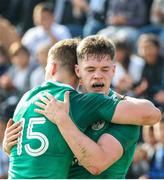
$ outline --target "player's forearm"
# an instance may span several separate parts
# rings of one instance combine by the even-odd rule
[[[134,116],[138,114],[139,114],[139,115],[141,119],[141,124],[138,125],[153,125],[160,121],[161,117],[161,111],[157,108],[155,106],[151,101],[144,99],[139,99],[131,97],[125,97],[128,99],[126,100],[135,104],[135,103],[138,105],[136,105],[138,109],[139,112],[141,111],[141,113],[142,114],[138,113],[134,114]]]
[[[109,167],[105,153],[101,147],[96,143],[80,131],[68,116],[66,117],[68,118],[63,121],[59,121],[62,122],[57,124],[57,125],[62,135],[68,144],[74,154],[80,163],[91,173],[95,175],[98,174],[104,170]]]
[[[114,114],[112,121],[113,123],[124,124],[144,125],[152,125],[160,121],[161,115],[161,114],[160,110],[153,105],[153,103],[145,99],[140,99],[129,97],[126,96],[125,100],[122,100],[118,105]]]

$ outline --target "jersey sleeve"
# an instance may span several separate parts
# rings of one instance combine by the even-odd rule
[[[140,132],[140,128],[139,126],[131,125],[124,125],[114,124],[110,124],[109,128],[107,128],[106,133],[110,134],[118,140],[122,146],[124,150],[124,152],[128,150],[131,146],[137,143],[139,136]]]
[[[74,94],[70,93],[70,115],[75,124],[80,128],[85,130],[86,128],[99,120],[109,122],[111,121],[117,105],[119,102],[119,100],[115,98],[106,96],[102,94],[95,93],[79,94]]]

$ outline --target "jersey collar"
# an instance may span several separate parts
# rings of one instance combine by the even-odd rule
[[[58,86],[62,86],[70,88],[74,90],[75,90],[71,85],[65,84],[61,82],[57,81],[49,80],[45,82],[44,83],[44,84],[51,83]]]

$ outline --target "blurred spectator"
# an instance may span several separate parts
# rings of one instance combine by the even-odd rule
[[[40,44],[44,44],[42,43],[49,44],[53,44],[62,39],[69,38],[71,37],[69,30],[64,26],[56,23],[55,24],[53,12],[53,8],[52,4],[48,3],[39,3],[34,9],[33,16],[34,22],[36,26],[28,30],[24,35],[22,39],[22,43],[27,47],[33,57],[35,58],[36,54],[36,50]]]
[[[139,27],[145,24],[145,3],[141,0],[136,0],[132,2],[133,1],[127,0],[110,0],[109,10],[108,15],[108,21],[109,25],[120,26],[126,26]]]
[[[34,26],[32,18],[32,14],[33,10],[36,5],[37,4],[46,0],[11,0],[9,7],[9,11],[8,16],[10,20],[16,27],[18,32],[21,36],[30,28]]]
[[[118,92],[122,94],[126,94],[134,96],[133,89],[134,86],[139,82],[141,78],[141,74],[144,66],[144,60],[140,57],[133,54],[129,43],[126,41],[117,37],[113,39],[116,47],[116,52],[115,61],[116,69],[115,74],[113,78],[112,85],[115,89]]]
[[[20,41],[20,37],[18,35],[16,31],[16,28],[13,26],[11,24],[8,20],[3,18],[4,17],[0,17],[0,43],[3,44],[3,45],[7,50],[13,42],[17,42]]]
[[[164,1],[162,0],[155,0],[153,1],[152,10],[152,15],[151,20],[152,18],[152,24],[155,25],[151,28],[154,28],[154,31],[159,34],[159,38],[161,47],[161,52],[163,56],[164,54],[163,50],[164,46]]]
[[[48,45],[43,44],[41,45],[40,45],[36,53],[37,55],[37,60],[39,64],[39,65],[32,73],[30,77],[30,87],[32,88],[39,85],[44,82],[45,76],[45,69],[47,62],[48,50],[49,52],[50,46]]]
[[[138,179],[139,177],[144,175],[148,173],[149,167],[149,166],[146,155],[146,151],[143,149],[142,149],[141,145],[137,145],[137,146],[134,156],[132,164],[129,170],[126,178],[131,179]]]
[[[162,0],[154,0],[150,10],[150,22],[152,23],[147,26],[143,26],[140,30],[140,32],[141,34],[146,33],[153,33],[159,35],[160,33],[164,28],[163,29],[164,21],[164,1]]]
[[[0,116],[2,116],[6,118],[7,119],[12,117],[15,107],[18,102],[19,98],[19,94],[18,90],[14,87],[13,87],[11,83],[11,79],[5,74],[0,77]]]
[[[162,0],[154,0],[152,5],[151,12],[150,16],[151,20],[152,23],[160,26],[164,25],[164,1]]]
[[[19,90],[20,94],[23,94],[30,89],[30,82],[29,77],[32,71],[33,71],[33,67],[30,63],[30,54],[26,47],[24,46],[20,43],[15,43],[11,45],[9,52],[10,52],[12,65],[6,75],[7,77],[8,75],[11,81],[10,83],[17,89]]]
[[[21,0],[22,4],[22,12],[21,19],[19,25],[19,27],[21,35],[23,35],[27,30],[35,25],[33,21],[33,11],[35,7],[38,3],[50,1],[48,0],[23,0],[23,1]]]
[[[8,118],[12,117],[15,107],[17,104],[20,98],[26,91],[30,89],[30,82],[29,77],[33,69],[33,68],[29,63],[29,59],[30,55],[27,49],[20,43],[13,43],[10,48],[11,62],[12,64],[6,73],[3,74],[0,78],[0,91],[1,97],[0,112],[4,117]]]
[[[150,163],[150,167],[149,178],[154,179],[163,179],[164,177],[164,115],[163,113],[162,119],[161,119],[159,127],[160,135],[159,143],[156,145],[155,152],[152,158]]]
[[[2,150],[2,144],[5,130],[6,124],[5,120],[1,117],[0,118],[0,179],[7,179],[8,175],[8,168],[9,164],[8,166],[9,161],[8,157]]]
[[[144,2],[141,0],[132,0],[134,1],[128,0],[110,0],[108,12],[107,17],[107,21],[108,27],[104,29],[99,32],[100,34],[105,35],[109,37],[116,36],[121,37],[125,39],[127,39],[134,45],[133,43],[135,43],[138,36],[138,33],[137,28],[140,27],[146,23],[146,10]]]
[[[162,54],[164,55],[163,52],[164,42],[163,43],[164,39],[164,1],[162,0],[154,0],[151,8],[150,15],[150,22],[152,23],[146,26],[144,26],[139,30],[140,34],[147,33],[153,33],[160,36],[159,37],[159,38],[161,46],[162,46],[161,49]]]
[[[86,14],[89,8],[87,0],[58,0],[57,2],[56,0],[54,12],[56,22],[60,24],[66,25],[69,29],[73,37],[77,37],[78,36],[82,37],[83,27],[86,20]]]
[[[144,126],[142,130],[142,136],[144,143],[143,142],[142,147],[147,153],[147,159],[150,163],[150,158],[151,160],[155,151],[155,147],[157,143],[157,139],[158,140],[156,135],[155,132],[156,134],[155,130],[156,130],[154,126]]]
[[[142,76],[142,80],[140,84],[135,90],[135,94],[139,96],[143,95],[150,100],[157,106],[163,110],[164,110],[164,60],[160,55],[160,47],[158,39],[155,35],[147,34],[143,34],[139,39],[138,48],[138,52],[140,56],[144,58],[146,62],[143,72]]]
[[[109,1],[111,0],[90,0],[88,13],[87,14],[87,20],[85,26],[84,25],[83,36],[85,37],[89,35],[95,34],[100,30],[106,27],[106,18],[109,5]]]
[[[128,178],[132,179],[131,178],[139,179],[137,178],[143,179],[147,179],[149,178],[150,166],[150,162],[151,162],[154,155],[155,151],[158,141],[157,131],[159,131],[159,126],[157,125],[153,125],[155,126],[143,126],[142,133],[143,141],[145,142],[139,144],[135,153],[134,159],[132,164],[129,170],[128,177]]]

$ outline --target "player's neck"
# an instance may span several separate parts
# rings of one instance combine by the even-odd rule
[[[71,86],[75,89],[76,89],[78,85],[78,81],[76,76],[73,76],[67,73],[59,74],[57,73],[55,76],[54,80],[65,84],[69,84]]]

